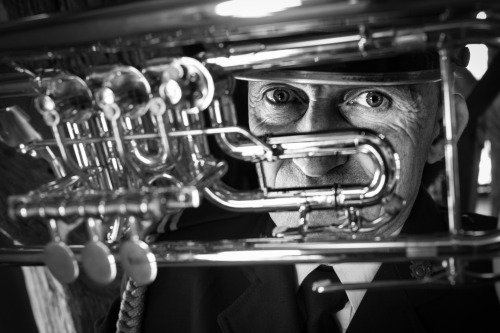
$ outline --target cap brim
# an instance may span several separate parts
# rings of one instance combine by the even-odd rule
[[[354,86],[363,86],[376,84],[384,86],[403,85],[419,84],[437,82],[441,81],[440,70],[426,70],[406,72],[378,73],[352,73],[330,72],[324,72],[287,70],[265,71],[251,71],[234,76],[236,79],[248,81],[268,81],[284,83],[312,84]]]

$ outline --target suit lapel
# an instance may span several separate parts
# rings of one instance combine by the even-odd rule
[[[296,273],[293,265],[267,266],[261,266],[247,267],[245,273],[251,285],[227,308],[219,315],[218,320],[219,325],[224,333],[239,333],[252,332],[266,333],[283,332],[296,333],[300,332],[301,323],[299,321],[300,316],[298,310],[295,297],[296,289]]]
[[[363,332],[370,330],[384,332],[425,332],[413,307],[404,290],[396,288],[394,289],[369,289],[365,295],[348,328],[347,333]],[[397,273],[393,264],[382,264],[374,280],[379,281],[392,281],[397,280]]]
[[[448,230],[447,221],[439,211],[429,194],[425,190],[421,189],[411,212],[410,216],[401,233],[409,236],[416,235],[422,236],[422,235],[445,234]],[[437,298],[442,296],[450,291],[450,288],[441,286],[437,288],[428,285],[427,287],[419,288],[408,288],[404,291],[414,307],[418,307]],[[436,262],[418,260],[420,261],[401,262],[394,265],[398,279],[411,281],[416,278],[412,276],[412,272],[418,265],[431,267]]]
[[[261,266],[245,267],[245,275],[249,282],[249,287],[217,317],[219,325],[225,333],[266,332],[300,332],[302,327],[295,297],[296,291],[296,273],[293,265],[269,266]],[[372,289],[367,292],[348,328],[347,333],[365,332],[368,328],[388,332],[426,332],[414,308],[448,291],[438,289],[422,292],[397,288],[392,290],[384,289]],[[446,223],[440,218],[432,200],[425,190],[421,190],[416,200],[409,219],[403,229],[402,233],[412,235],[446,231]],[[375,277],[375,281],[412,280],[409,262],[399,264],[382,264]]]
[[[370,328],[374,330],[388,332],[427,332],[418,314],[418,307],[441,296],[449,291],[449,289],[423,288],[417,288],[372,289],[368,290],[348,328],[347,333],[363,332]],[[441,217],[434,203],[426,191],[421,189],[412,209],[410,217],[405,224],[401,233],[403,235],[419,235],[446,232],[446,223]],[[411,265],[420,263],[406,262],[386,263],[382,264],[373,281],[410,281],[415,280],[411,273]]]

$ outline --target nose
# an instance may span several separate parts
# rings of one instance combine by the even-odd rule
[[[297,124],[296,130],[301,133],[324,131],[330,131],[352,127],[339,112],[334,96],[330,90],[330,94],[325,94],[325,92],[319,96],[310,99],[308,110]],[[297,158],[293,159],[293,163],[306,175],[312,177],[321,177],[337,167],[347,163],[348,157],[344,155],[332,155],[330,156],[304,158]]]

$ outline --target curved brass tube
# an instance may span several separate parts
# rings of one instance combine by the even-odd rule
[[[420,236],[389,238],[368,241],[348,239],[342,240],[337,237],[319,237],[309,238],[298,237],[288,238],[227,240],[206,242],[187,241],[163,242],[151,245],[151,249],[155,254],[158,265],[162,267],[183,266],[197,266],[216,265],[229,266],[245,264],[294,263],[315,263],[324,262],[333,263],[356,262],[387,262],[431,259],[437,261],[451,257],[473,260],[481,258],[498,256],[500,252],[500,231],[495,231],[476,235],[461,234],[456,236],[446,235]],[[33,247],[19,246],[17,247],[0,249],[0,262],[9,263],[18,263],[34,265],[42,263],[41,247]],[[75,245],[70,247],[78,258],[82,246]],[[117,249],[112,249],[115,254]]]
[[[310,0],[297,7],[291,7],[256,18],[244,18],[221,10],[220,3],[195,1],[186,3],[158,1],[98,9],[94,11],[3,24],[0,28],[0,55],[24,76],[16,75],[0,80],[0,97],[42,93],[36,104],[53,132],[54,140],[31,141],[29,149],[56,145],[69,170],[82,177],[67,177],[36,192],[10,198],[10,215],[15,218],[41,217],[46,220],[67,219],[69,224],[79,217],[104,219],[113,216],[130,218],[128,226],[140,224],[139,217],[158,218],[174,210],[199,206],[199,190],[208,199],[227,210],[244,211],[299,210],[306,215],[308,209],[344,209],[351,212],[362,207],[381,204],[393,196],[399,175],[399,158],[385,138],[368,130],[348,130],[331,133],[309,133],[258,138],[236,124],[229,89],[217,89],[218,80],[223,76],[260,80],[268,70],[363,59],[431,49],[440,52],[441,69],[438,77],[429,72],[421,76],[384,75],[384,84],[411,84],[441,81],[444,94],[446,152],[450,235],[369,241],[340,240],[326,231],[320,239],[298,230],[284,238],[212,242],[208,243],[188,242],[155,244],[151,246],[159,266],[206,265],[231,265],[251,263],[381,261],[428,259],[446,259],[451,276],[455,273],[454,259],[500,256],[500,233],[462,236],[457,195],[458,185],[453,176],[456,171],[456,145],[454,131],[453,92],[449,59],[452,47],[480,41],[499,46],[500,4],[495,0],[424,0],[414,4],[410,12],[405,3],[394,1],[372,3]],[[214,135],[222,150],[234,158],[256,163],[320,156],[364,154],[377,165],[373,178],[368,184],[334,184],[330,187],[294,189],[269,189],[261,179],[261,188],[254,191],[237,191],[218,181],[226,166],[213,160],[206,143],[207,135]],[[99,109],[87,107],[87,112],[56,112],[54,97],[40,90],[48,81],[39,80],[22,67],[37,68],[49,63],[58,69],[67,70],[76,58],[79,70],[99,65],[111,66],[98,73],[90,73],[86,82]],[[0,249],[0,263],[39,264],[43,262],[40,248]],[[158,92],[152,91],[145,72],[164,61],[183,72],[193,65],[197,71],[163,81],[165,67],[161,67]],[[68,146],[84,155],[84,144],[98,144],[99,164],[85,170],[86,162],[74,163]],[[308,73],[293,77],[275,73],[273,79],[332,85],[342,79],[331,73],[311,80]],[[158,126],[154,131],[137,130],[155,97],[164,102],[152,117]],[[171,190],[141,189],[159,177],[174,184]],[[96,168],[108,168],[107,182],[95,184],[88,180]],[[162,118],[163,107],[175,114],[180,125],[171,131]],[[170,140],[179,140],[184,156],[170,160]],[[146,257],[151,257],[146,244],[138,241],[138,230],[129,235],[135,250],[143,249]],[[211,103],[213,128],[205,128],[203,111]],[[381,216],[360,227],[371,230],[391,217]],[[183,183],[164,170],[181,172],[187,170]],[[483,8],[493,13],[483,20],[473,18]],[[152,139],[160,148],[148,150],[142,143]],[[70,126],[91,115],[88,126]],[[90,135],[80,135],[78,131],[92,129],[90,123],[97,129]],[[70,247],[80,261],[82,247]],[[128,66],[109,64],[123,57]],[[111,251],[116,255],[119,244],[113,244]],[[165,166],[174,160],[187,163]],[[73,192],[75,181],[79,187]]]
[[[346,130],[329,133],[311,133],[269,138],[266,143],[278,152],[273,156],[273,160],[301,157],[307,157],[333,155],[337,154],[348,155],[360,153],[368,155],[377,165],[378,171],[374,173],[374,177],[368,185],[333,185],[329,188],[310,188],[298,190],[289,190],[283,189],[277,190],[263,189],[259,191],[243,192],[236,192],[220,182],[204,189],[205,196],[214,203],[228,210],[245,211],[297,210],[303,206],[307,206],[313,209],[323,209],[328,208],[337,209],[351,207],[370,206],[378,203],[386,196],[392,193],[399,176],[399,158],[388,141],[380,135],[368,130]],[[248,149],[254,151],[255,146]]]

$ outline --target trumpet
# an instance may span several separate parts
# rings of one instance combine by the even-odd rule
[[[36,265],[46,264],[57,278],[64,282],[73,282],[78,275],[78,260],[95,282],[108,283],[116,277],[116,262],[121,263],[129,276],[139,284],[148,284],[155,280],[157,266],[214,265],[235,265],[247,263],[379,261],[441,259],[445,282],[455,284],[463,277],[454,259],[498,255],[499,234],[463,234],[458,196],[456,126],[451,83],[453,47],[481,40],[498,47],[498,15],[500,8],[496,1],[466,1],[420,2],[409,12],[400,4],[391,2],[375,5],[369,19],[362,15],[367,8],[364,2],[348,4],[317,0],[283,9],[267,16],[244,18],[225,12],[224,6],[216,2],[178,5],[157,1],[119,6],[110,10],[97,10],[90,15],[79,13],[7,25],[0,29],[0,54],[16,73],[1,79],[0,97],[34,96],[35,106],[52,133],[52,139],[23,134],[6,142],[23,152],[46,159],[57,177],[54,182],[26,194],[9,197],[9,217],[15,220],[34,218],[46,221],[53,240],[44,248],[25,246],[0,250],[0,262]],[[275,82],[324,83],[333,84],[343,77],[333,75],[291,74],[280,69],[335,63],[347,58],[353,60],[374,58],[427,49],[438,50],[441,69],[403,77],[387,73],[382,84],[440,82],[443,92],[444,120],[446,127],[446,152],[449,235],[405,240],[386,239],[371,241],[356,240],[356,235],[376,230],[394,219],[407,202],[394,192],[399,181],[400,163],[398,154],[384,135],[365,129],[259,137],[240,125],[232,97],[235,80],[258,80],[270,76]],[[300,227],[275,229],[276,239],[249,239],[208,243],[186,242],[146,243],[145,238],[165,216],[172,216],[187,208],[196,208],[205,199],[226,210],[245,212],[300,211]],[[269,188],[263,173],[263,163],[288,159],[348,155],[362,154],[376,166],[369,184],[352,184],[294,189]],[[254,190],[235,190],[222,181],[228,167],[226,162],[215,157],[207,140],[211,137],[228,156],[256,165],[259,188]],[[86,244],[67,246],[59,233],[60,223],[87,226],[90,241]],[[320,228],[308,225],[309,212],[324,209],[333,209],[344,215],[340,223]],[[1,108],[0,117],[12,117],[11,123],[26,133],[36,133],[29,123],[21,121],[19,106]],[[364,218],[362,208],[383,205],[383,212],[374,219]],[[475,19],[480,9],[491,13],[486,20]],[[338,230],[347,232],[350,239],[338,239]],[[499,276],[481,276],[487,280],[496,280]]]

